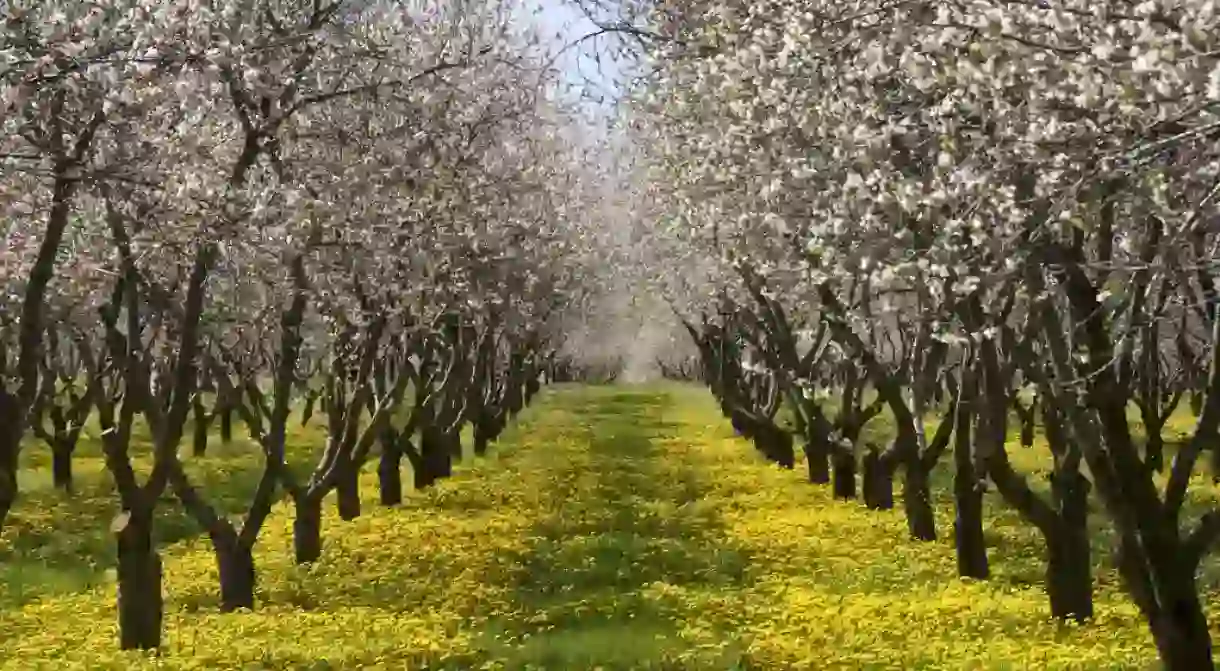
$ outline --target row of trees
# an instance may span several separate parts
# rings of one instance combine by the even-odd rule
[[[0,524],[20,511],[18,458],[35,437],[51,447],[56,485],[72,489],[72,455],[88,417],[99,422],[105,463],[115,487],[120,646],[143,649],[160,646],[163,613],[161,568],[153,533],[157,509],[170,493],[210,537],[217,558],[221,609],[253,608],[256,579],[253,550],[275,503],[285,498],[293,505],[295,559],[308,563],[322,556],[322,499],[333,492],[341,519],[360,515],[358,473],[376,459],[383,505],[403,500],[402,461],[409,461],[417,489],[449,475],[467,426],[481,455],[547,380],[578,378],[588,368],[563,348],[570,305],[588,304],[598,288],[589,240],[569,208],[589,174],[559,129],[565,118],[550,91],[546,54],[512,5],[494,0],[433,4],[331,0],[225,0],[54,2],[6,2],[0,26],[0,316]],[[183,467],[184,442],[203,454],[215,423],[226,441],[240,425],[265,458],[260,481],[240,522],[223,516]],[[290,467],[287,425],[315,417],[326,424],[326,444],[308,476]],[[146,424],[152,444],[147,454],[132,438],[136,425]]]
[[[650,245],[671,260],[658,276],[697,347],[701,362],[667,361],[667,374],[704,379],[737,429],[777,464],[794,466],[793,437],[774,420],[783,403],[792,408],[812,483],[832,483],[834,494],[886,509],[894,504],[894,475],[902,474],[901,504],[913,539],[937,539],[929,474],[950,454],[954,465],[955,535],[960,574],[986,579],[989,558],[982,531],[982,495],[990,486],[1040,532],[1045,542],[1050,610],[1058,618],[1086,620],[1093,614],[1088,502],[1095,499],[1116,531],[1114,561],[1169,670],[1213,668],[1211,640],[1197,583],[1200,566],[1220,535],[1220,509],[1189,519],[1203,453],[1220,453],[1220,352],[1215,258],[1220,187],[1220,20],[1216,2],[992,2],[715,2],[676,0],[655,8],[651,18],[653,68],[638,81],[628,120],[648,187]],[[1040,431],[1053,456],[1048,488],[1011,465],[1008,438],[1013,428],[1027,446]],[[897,434],[889,446],[860,446],[862,427],[883,411],[892,416]],[[1171,413],[1193,411],[1194,431],[1170,450],[1160,435]]]

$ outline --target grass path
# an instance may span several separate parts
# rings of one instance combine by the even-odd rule
[[[158,661],[115,652],[113,583],[64,590],[0,610],[0,667],[18,669],[182,668],[403,669],[777,669],[1142,668],[1154,658],[1143,628],[1110,579],[1101,575],[1098,623],[1080,630],[1061,630],[1045,619],[1045,598],[1035,583],[1040,561],[1031,533],[1000,514],[987,534],[1006,549],[994,558],[995,580],[977,584],[954,579],[951,537],[929,545],[908,542],[900,512],[875,513],[802,482],[800,473],[769,468],[727,428],[704,391],[676,386],[551,389],[510,431],[490,458],[464,465],[454,478],[395,509],[378,508],[372,473],[365,477],[365,515],[345,524],[326,510],[324,558],[311,568],[291,565],[289,510],[276,511],[256,552],[260,580],[255,613],[217,614],[214,560],[198,537],[166,546],[167,648]],[[940,529],[951,530],[950,509],[941,510]],[[53,518],[38,533],[54,537]]]

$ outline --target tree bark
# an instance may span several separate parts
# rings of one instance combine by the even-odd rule
[[[256,573],[251,548],[244,547],[236,538],[216,547],[221,593],[221,612],[230,612],[240,609],[254,609],[254,591],[256,583]]]
[[[868,508],[878,510],[889,510],[894,508],[893,479],[893,471],[885,461],[881,459],[879,452],[875,447],[871,447],[864,455],[862,473],[864,502]]]
[[[1176,590],[1174,595],[1161,599],[1168,607],[1153,615],[1150,621],[1155,643],[1166,671],[1191,671],[1214,668],[1210,635],[1193,577],[1182,576],[1180,581],[1184,589]]]
[[[295,501],[295,507],[296,515],[293,526],[293,537],[295,560],[297,564],[308,564],[320,558],[322,549],[321,528],[321,497],[305,495]]]
[[[232,439],[233,425],[233,408],[227,400],[222,407],[218,408],[220,415],[220,435],[222,443],[227,444],[231,443]]]
[[[120,648],[124,650],[150,650],[160,647],[163,614],[162,575],[161,562],[153,541],[151,512],[128,512],[126,523],[116,532],[118,589],[117,603],[119,620]]]
[[[975,415],[975,383],[968,371],[963,376],[954,429],[954,456],[955,472],[954,481],[956,557],[959,576],[980,579],[989,578],[989,567],[983,528],[983,491],[980,485],[980,478],[975,466],[971,428]]]
[[[835,498],[848,500],[857,498],[856,471],[856,460],[853,451],[843,447],[838,447],[833,453],[831,458],[833,463],[833,494]]]
[[[19,465],[18,454],[21,437],[20,419],[16,399],[0,386],[0,529],[3,529],[8,515],[16,501],[18,489],[17,474]]]
[[[396,440],[384,440],[378,464],[379,490],[380,503],[384,506],[396,506],[401,504],[403,499],[403,485],[401,471],[402,451],[398,448]]]
[[[1087,530],[1071,529],[1066,524],[1046,537],[1047,551],[1046,585],[1053,617],[1062,620],[1086,621],[1093,616],[1093,605],[1091,563]]]
[[[1154,422],[1146,427],[1145,460],[1149,468],[1158,472],[1162,471],[1164,467],[1164,440],[1162,435],[1163,421],[1160,425]]]
[[[804,424],[805,433],[803,446],[807,461],[809,482],[815,484],[826,484],[830,482],[830,462],[832,450],[827,438],[817,426],[815,421],[809,421]]]
[[[451,451],[444,437],[440,432],[433,429],[424,430],[421,442],[421,467],[417,472],[415,478],[416,489],[420,489],[433,485],[437,479],[449,477],[452,472],[452,462]]]
[[[361,513],[361,504],[359,490],[359,468],[348,459],[344,459],[337,467],[335,483],[336,503],[337,512],[342,520],[349,521],[356,519]]]
[[[57,439],[52,450],[52,464],[53,486],[67,493],[72,493],[74,483],[73,462],[74,444],[61,439]]]
[[[318,394],[310,393],[306,395],[304,407],[302,412],[301,425],[303,427],[307,426],[313,415],[318,398]]]
[[[201,400],[197,398],[193,401],[193,455],[197,457],[205,456],[208,445],[208,437],[211,421]]]
[[[909,533],[912,539],[923,541],[933,541],[937,538],[934,513],[931,501],[929,477],[930,473],[919,458],[910,458],[906,464],[903,494],[903,504],[908,524]]]

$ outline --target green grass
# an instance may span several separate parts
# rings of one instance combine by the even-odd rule
[[[548,389],[485,459],[467,459],[454,478],[425,493],[412,493],[401,508],[385,509],[375,504],[375,474],[368,467],[362,480],[365,514],[353,522],[341,523],[327,504],[323,560],[307,568],[291,562],[291,509],[279,505],[256,549],[259,583],[255,613],[218,614],[214,559],[194,524],[167,498],[157,523],[166,563],[166,647],[159,661],[115,652],[113,546],[108,526],[117,506],[93,438],[83,441],[77,465],[79,491],[70,498],[50,488],[45,447],[32,443],[25,452],[22,500],[0,538],[0,632],[0,668],[349,668],[510,669],[1143,668],[1155,658],[1145,629],[1107,566],[1108,524],[1097,514],[1098,622],[1080,629],[1063,629],[1049,620],[1041,585],[1042,549],[1036,533],[990,493],[986,521],[995,579],[982,583],[954,578],[949,459],[936,472],[939,542],[909,542],[901,511],[869,512],[856,502],[831,501],[827,488],[805,484],[803,463],[790,472],[768,466],[733,432],[704,391],[684,385],[561,387]],[[245,441],[237,440],[188,465],[210,498],[232,515],[243,510],[261,469],[261,456]],[[305,474],[322,443],[320,421],[294,429],[290,442],[294,467]],[[1045,446],[1013,448],[1014,462],[1036,474],[1046,469]],[[883,414],[870,429],[883,442],[893,427]],[[1215,593],[1215,562],[1209,562],[1205,588]]]

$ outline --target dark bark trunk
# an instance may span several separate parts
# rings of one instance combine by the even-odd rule
[[[955,501],[956,505],[955,524],[955,534],[957,561],[959,576],[980,579],[989,578],[989,567],[983,528],[982,490],[976,481],[958,483],[968,479],[960,473],[955,476]]]
[[[211,419],[208,415],[201,401],[195,400],[193,403],[193,443],[192,450],[194,456],[201,457],[205,455],[207,450],[210,425]]]
[[[8,515],[16,501],[18,490],[17,474],[18,468],[18,453],[21,437],[18,424],[19,418],[14,407],[15,401],[5,395],[4,391],[0,388],[0,529],[3,529]]]
[[[1074,620],[1082,623],[1093,616],[1093,604],[1091,558],[1087,528],[1078,527],[1064,518],[1058,528],[1046,537],[1047,553],[1046,585],[1053,617],[1062,620]]]
[[[220,415],[220,435],[222,443],[227,445],[232,442],[233,422],[233,407],[227,402],[219,409]]]
[[[759,425],[753,439],[757,449],[769,460],[786,469],[792,469],[795,465],[795,455],[792,436],[785,431],[772,425]]]
[[[124,650],[150,650],[160,647],[163,614],[162,577],[161,562],[153,540],[151,514],[129,514],[125,525],[116,533],[117,547],[118,607],[120,648]]]
[[[911,459],[905,469],[903,496],[904,511],[907,518],[909,534],[913,540],[933,541],[937,538],[934,513],[930,495],[929,470],[917,459]]]
[[[308,564],[320,558],[322,549],[321,524],[322,503],[320,497],[312,496],[304,496],[296,501],[295,506],[296,514],[293,527],[293,537],[295,560],[297,564]]]
[[[401,473],[401,466],[402,454],[392,440],[383,444],[378,466],[380,503],[384,506],[396,506],[401,504],[403,499],[403,485]]]
[[[75,445],[62,439],[57,441],[52,449],[52,464],[53,486],[67,493],[72,493],[74,480],[73,467],[73,455]]]
[[[1020,415],[1020,437],[1021,445],[1025,447],[1031,447],[1034,442],[1036,425],[1032,409],[1026,414]]]
[[[305,403],[302,414],[301,425],[302,427],[307,426],[313,415],[316,404],[319,396],[315,394],[308,394],[305,399]]]
[[[826,484],[830,482],[830,470],[829,461],[831,457],[831,447],[828,443],[827,439],[817,428],[814,421],[805,423],[804,450],[807,460],[809,482],[815,484]]]
[[[864,502],[868,508],[878,510],[888,510],[894,508],[893,479],[893,472],[881,458],[876,448],[871,448],[864,455],[862,466],[862,478]]]
[[[1158,472],[1164,469],[1164,440],[1162,436],[1163,424],[1157,424],[1153,423],[1146,428],[1145,461],[1149,468]]]
[[[345,460],[337,466],[335,483],[336,508],[341,520],[352,521],[361,515],[361,504],[359,492],[359,470],[357,466],[349,461]]]
[[[424,433],[421,443],[421,464],[427,475],[425,482],[429,485],[440,479],[449,477],[452,473],[452,463],[451,450],[443,434],[434,430],[429,430]]]
[[[953,436],[955,473],[954,479],[956,559],[959,576],[983,579],[989,578],[989,567],[983,528],[983,492],[974,462],[972,436],[970,428],[974,418],[973,401],[973,390],[963,391]]]
[[[230,612],[240,609],[254,609],[254,591],[256,583],[256,573],[251,549],[245,547],[235,539],[216,548],[221,594],[221,612]]]
[[[840,499],[855,499],[857,495],[856,474],[856,460],[853,450],[841,447],[834,451],[832,456],[833,468],[833,497]]]
[[[1165,604],[1161,612],[1150,622],[1155,642],[1165,671],[1192,671],[1214,668],[1210,635],[1193,577],[1179,576],[1179,582],[1183,583],[1181,589],[1174,590],[1174,594],[1161,600]]]

